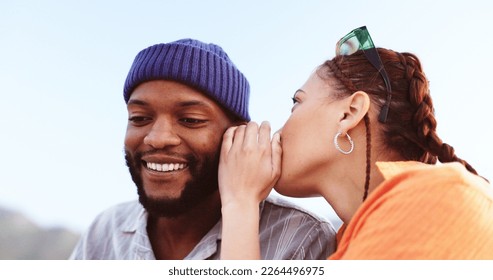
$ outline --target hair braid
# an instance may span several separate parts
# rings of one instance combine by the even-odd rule
[[[433,105],[428,86],[428,82],[422,71],[420,61],[412,54],[406,53],[398,54],[405,68],[406,78],[409,79],[409,101],[416,110],[413,119],[413,124],[416,128],[417,142],[425,151],[419,160],[429,163],[434,163],[438,160],[443,163],[448,162],[458,162],[464,165],[472,173],[477,174],[476,170],[468,163],[460,158],[456,155],[453,147],[443,142],[438,136],[436,132],[437,121],[435,120]]]
[[[370,179],[371,161],[371,137],[370,124],[370,120],[368,114],[365,114],[364,118],[366,130],[366,171],[365,182],[363,200],[364,202],[368,196]]]
[[[429,137],[434,137],[431,135],[436,129],[437,123],[434,114],[433,103],[429,93],[428,82],[421,69],[421,65],[414,55],[407,53],[397,53],[400,64],[404,66],[403,72],[404,76],[403,78],[408,84],[408,102],[411,104],[409,110],[414,111],[414,114],[410,116],[410,122],[414,128],[415,134],[409,133],[403,133],[405,137],[412,142],[413,142],[422,149],[422,154],[417,159],[423,162],[433,164],[437,162],[437,157],[428,152],[429,148],[428,142]]]
[[[340,90],[341,90],[345,93],[349,93],[349,94],[358,90],[349,77],[346,76],[340,69],[338,65],[339,64],[341,59],[340,58],[337,64],[334,60],[338,59],[337,58],[337,57],[332,60],[326,61],[325,65],[331,70],[326,74],[329,74],[329,76],[332,76],[338,80],[343,86],[343,88],[336,88]]]

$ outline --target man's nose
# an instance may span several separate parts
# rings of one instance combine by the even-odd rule
[[[153,125],[151,129],[144,139],[144,144],[151,146],[156,149],[162,149],[168,146],[175,146],[180,144],[181,140],[174,128],[173,124],[169,121],[156,121]]]

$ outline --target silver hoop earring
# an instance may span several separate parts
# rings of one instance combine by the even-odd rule
[[[351,146],[349,150],[347,151],[342,150],[338,143],[338,137],[343,133],[339,132],[335,135],[334,140],[334,144],[337,150],[346,155],[351,153],[353,151],[354,147],[354,143],[349,135],[349,134],[346,133],[346,137],[348,140]]]

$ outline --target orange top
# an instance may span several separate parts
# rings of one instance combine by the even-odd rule
[[[386,180],[376,188],[356,212],[350,222],[342,227],[338,234],[338,249],[328,259],[493,259],[493,189],[485,180],[470,173],[460,163],[451,163],[432,165],[415,162],[380,162],[376,164]]]

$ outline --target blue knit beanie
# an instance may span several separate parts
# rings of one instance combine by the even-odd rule
[[[245,76],[239,71],[220,46],[213,44],[206,44],[200,41],[192,39],[184,39],[173,42],[153,45],[139,52],[134,61],[127,76],[124,87],[124,99],[126,103],[135,88],[142,83],[153,80],[173,80],[192,87],[204,93],[235,115],[246,121],[251,121],[248,110],[249,96],[249,84]]]

